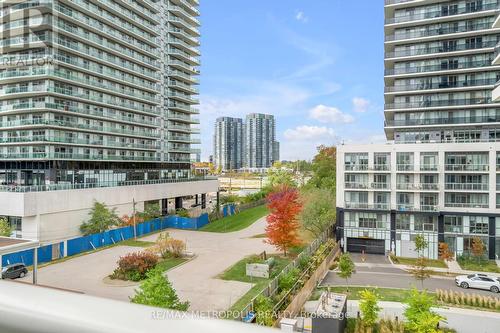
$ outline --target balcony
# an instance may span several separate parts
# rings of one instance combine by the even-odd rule
[[[393,120],[385,120],[385,127],[402,126],[410,126],[433,125],[454,125],[459,124],[482,123],[489,123],[500,122],[500,116],[476,116],[472,117],[434,118],[424,119],[426,118],[415,119]]]
[[[390,171],[390,165],[386,164],[375,164],[374,166],[374,170],[377,171]]]
[[[439,28],[427,29],[419,31],[413,31],[401,33],[386,35],[385,41],[397,41],[401,40],[419,38],[435,36],[439,36],[443,35],[474,31],[488,29],[492,28],[490,23],[484,22],[486,23],[469,24],[462,26],[453,27],[447,28]]]
[[[397,164],[396,167],[397,171],[413,171],[414,169],[414,165],[412,164]]]
[[[492,92],[492,101],[495,102],[500,102],[500,82],[497,82]]]
[[[344,185],[346,189],[368,189],[368,185],[367,183],[359,182],[345,182]]]
[[[385,20],[385,24],[403,23],[406,22],[422,20],[433,19],[444,17],[466,14],[469,14],[477,12],[490,10],[494,10],[498,9],[496,1],[492,2],[483,1],[486,2],[481,5],[474,8],[468,7],[459,7],[445,11],[443,10],[429,10],[422,13],[410,13],[406,15],[401,16],[392,18],[388,18]],[[394,0],[399,4],[401,0]],[[407,1],[402,0],[403,2]]]
[[[368,166],[367,164],[363,164],[361,165],[345,165],[345,170],[348,171],[368,171]]]
[[[345,208],[348,209],[352,209],[373,210],[389,210],[391,205],[383,203],[372,204],[364,203],[346,202],[345,204]]]
[[[449,202],[445,202],[445,207],[462,208],[489,208],[489,206],[488,204],[480,203],[463,203]]]
[[[389,190],[390,188],[390,184],[385,182],[375,182],[371,183],[371,189]]]
[[[438,171],[438,165],[424,164],[426,165],[420,165],[420,171]]]
[[[447,64],[434,65],[420,66],[409,67],[395,68],[391,69],[391,68],[385,70],[385,76],[396,75],[413,74],[430,72],[439,71],[445,71],[465,69],[483,67],[487,67],[492,66],[492,60],[483,60],[481,61],[463,61],[453,65]]]
[[[489,79],[481,79],[452,82],[442,83],[444,82],[423,83],[408,85],[404,85],[386,86],[384,89],[386,93],[399,92],[426,90],[454,89],[475,87],[490,86],[494,86],[497,82],[497,78],[493,78]]]
[[[475,171],[484,172],[489,171],[489,165],[487,164],[446,164],[445,167],[445,171]]]
[[[486,48],[493,48],[497,45],[497,41],[490,41],[486,42],[468,44],[464,43],[462,44],[458,44],[453,47],[445,47],[441,46],[433,47],[423,47],[416,49],[401,49],[403,50],[385,52],[385,59],[397,58],[406,57],[419,56],[430,55],[438,53],[448,53],[464,51],[469,50],[476,50]]]
[[[387,103],[385,105],[385,110],[402,109],[423,109],[437,107],[449,107],[456,106],[477,105],[488,104],[492,102],[492,99],[489,97],[484,97],[480,98],[459,99],[437,100],[426,100],[415,102],[409,102]]]
[[[454,190],[463,191],[461,190],[470,191],[488,191],[489,189],[489,184],[485,183],[446,183],[445,185],[445,189],[448,190]]]

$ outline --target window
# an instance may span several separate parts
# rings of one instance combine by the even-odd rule
[[[436,216],[415,215],[414,220],[414,230],[417,231],[437,231],[437,216]]]
[[[472,234],[483,234],[488,235],[489,231],[489,228],[488,217],[484,216],[470,216],[469,219],[469,233]]]
[[[410,230],[410,225],[411,215],[407,214],[397,214],[396,217],[396,230]]]
[[[456,233],[462,233],[463,231],[463,217],[461,216],[445,216],[444,221],[444,230],[445,232]]]

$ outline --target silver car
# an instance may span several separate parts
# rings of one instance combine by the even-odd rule
[[[487,274],[472,274],[470,275],[466,275],[456,276],[455,281],[456,285],[460,287],[465,289],[470,288],[474,288],[488,290],[497,294],[500,290],[500,279],[496,277],[485,275]]]

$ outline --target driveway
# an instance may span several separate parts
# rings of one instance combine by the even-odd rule
[[[169,271],[167,275],[181,299],[190,301],[190,311],[213,311],[226,310],[251,289],[252,284],[234,281],[225,281],[217,278],[217,276],[243,258],[247,256],[265,251],[272,253],[276,252],[275,248],[264,243],[262,238],[252,238],[250,237],[264,233],[266,223],[265,218],[261,218],[251,226],[243,230],[230,233],[215,233],[180,230],[168,230],[171,236],[186,242],[188,251],[195,253],[197,257],[193,260]],[[158,236],[150,235],[143,240],[154,241]]]
[[[242,296],[251,289],[252,284],[234,281],[226,281],[217,279],[218,275],[246,256],[266,251],[271,254],[277,251],[271,246],[264,243],[262,238],[250,238],[264,232],[266,222],[264,217],[246,229],[231,233],[214,233],[171,229],[167,230],[172,237],[186,241],[187,250],[197,255],[194,259],[169,271],[168,276],[181,299],[190,301],[190,311],[211,311],[226,310],[231,306]],[[114,271],[119,257],[131,252],[142,251],[141,247],[117,246],[112,248],[69,259],[63,262],[46,266],[39,269],[38,276],[38,284],[77,291],[96,296],[126,301],[134,294],[135,286],[115,286],[104,283],[103,279]],[[148,241],[155,241],[159,234],[154,234],[140,239]],[[23,279],[31,282],[31,274]]]

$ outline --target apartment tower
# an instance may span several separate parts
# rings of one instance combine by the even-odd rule
[[[77,234],[79,225],[86,216],[93,200],[102,201],[122,213],[131,214],[133,203],[139,203],[138,209],[148,202],[159,202],[165,214],[169,198],[190,194],[177,184],[182,181],[193,181],[191,174],[191,156],[200,151],[191,147],[200,141],[194,135],[200,132],[191,125],[199,123],[195,99],[199,61],[198,0],[116,0],[96,1],[84,0],[24,1],[2,1],[0,13],[2,17],[0,60],[0,167],[1,197],[9,203],[0,205],[0,215],[6,216],[16,228],[18,236],[39,239],[59,239]],[[199,189],[191,187],[193,194],[216,188],[216,182],[196,182]],[[53,203],[43,208],[44,200],[49,200]]]
[[[500,143],[500,92],[496,87],[500,72],[497,45],[500,39],[499,4],[497,0],[468,0],[452,1],[430,0],[385,0],[385,132],[389,143],[376,145],[347,145],[338,147],[337,175],[338,237],[342,242],[345,250],[384,253],[391,251],[400,256],[416,256],[414,240],[417,235],[423,235],[430,244],[424,255],[437,259],[439,243],[447,243],[457,256],[470,253],[473,240],[478,236],[486,246],[488,258],[495,259],[500,255],[500,194]]]
[[[215,126],[214,143],[214,162],[216,167],[224,171],[231,170],[236,170],[242,168],[243,164],[243,121],[241,118],[221,117],[216,120]]]
[[[276,127],[274,116],[265,114],[253,113],[246,116],[244,135],[244,164],[245,168],[253,169],[270,168],[275,161],[275,157],[279,157],[279,151],[275,152],[275,149],[279,149],[279,145],[276,142],[275,126]]]

